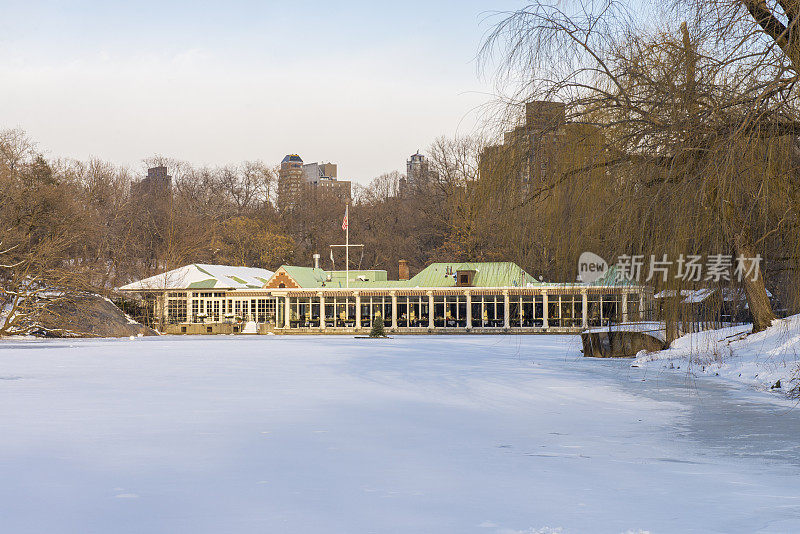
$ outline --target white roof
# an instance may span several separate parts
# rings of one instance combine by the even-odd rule
[[[274,273],[268,270],[259,268],[218,265],[199,264],[192,264],[128,284],[119,288],[123,291],[152,290],[218,289],[244,289],[261,288],[271,278]]]
[[[665,326],[664,322],[645,321],[640,322],[626,323],[603,327],[597,327],[585,330],[583,333],[603,333],[611,331],[646,333],[662,341],[666,340],[665,333]]]
[[[680,296],[683,297],[682,302],[689,304],[697,304],[703,302],[715,293],[717,289],[711,289],[705,288],[696,290],[680,290]],[[746,296],[744,290],[740,289],[723,288],[722,297],[725,302],[737,301],[746,301]],[[653,296],[657,299],[675,297],[677,294],[675,290],[664,290]],[[766,289],[767,296],[771,298],[773,295]]]

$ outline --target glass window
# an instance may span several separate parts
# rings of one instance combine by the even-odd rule
[[[182,298],[170,298],[167,302],[167,323],[174,324],[187,321],[187,301]]]
[[[434,327],[444,327],[446,321],[445,316],[446,312],[445,305],[445,296],[434,296],[434,308],[433,312],[434,320]]]
[[[621,295],[617,294],[608,294],[606,295],[602,295],[601,307],[602,315],[602,323],[605,324],[621,322]]]
[[[628,321],[639,321],[643,320],[640,309],[640,299],[638,293],[630,293],[626,295],[627,299],[627,307]]]
[[[397,297],[397,323],[399,327],[409,327],[409,297]]]
[[[560,295],[548,295],[548,323],[550,327],[561,327],[560,306]]]

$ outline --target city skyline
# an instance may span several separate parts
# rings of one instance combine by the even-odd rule
[[[485,1],[428,4],[410,1],[400,6],[375,6],[362,2],[344,2],[334,7],[312,1],[288,6],[275,3],[235,2],[223,8],[214,4],[145,2],[132,6],[110,6],[92,1],[66,6],[42,2],[6,6],[7,17],[0,24],[0,66],[13,82],[0,89],[0,127],[25,129],[47,156],[81,159],[96,157],[144,172],[143,159],[157,154],[201,165],[224,165],[254,159],[277,165],[286,153],[301,153],[311,161],[338,161],[343,175],[362,184],[385,172],[402,171],[409,155],[430,145],[437,137],[472,133],[479,119],[479,107],[491,100],[491,84],[479,76],[476,56],[491,16]],[[517,6],[519,1],[491,4],[491,10]]]

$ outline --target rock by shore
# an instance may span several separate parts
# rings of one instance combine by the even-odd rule
[[[84,294],[51,302],[36,320],[38,326],[36,334],[49,337],[125,337],[142,335],[147,336],[159,335],[156,331],[135,321],[128,316],[108,299],[98,295],[90,294]]]

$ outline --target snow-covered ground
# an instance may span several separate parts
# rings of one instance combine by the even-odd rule
[[[578,336],[401,336],[386,340],[357,340],[345,337],[218,337],[147,337],[133,340],[9,340],[0,342],[0,531],[12,533],[446,533],[795,532],[800,531],[800,415],[788,401],[710,380],[693,381],[686,375],[630,368],[630,360],[591,360],[580,357]]]
[[[668,350],[651,353],[642,353],[634,360],[633,365],[718,376],[726,380],[745,384],[760,390],[770,390],[777,394],[799,395],[800,377],[800,314],[785,319],[777,320],[766,330],[749,336],[751,325],[733,327],[686,335],[674,341]],[[780,389],[774,388],[780,380]]]

